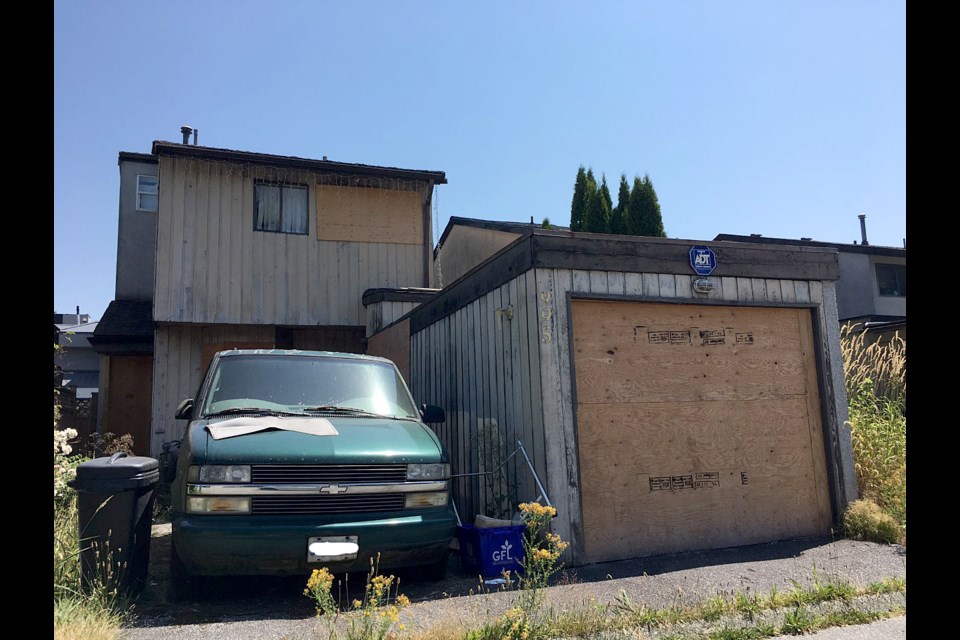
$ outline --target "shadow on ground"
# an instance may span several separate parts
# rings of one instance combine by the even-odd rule
[[[312,603],[303,593],[307,576],[281,578],[269,577],[239,577],[209,578],[204,581],[201,595],[194,600],[175,602],[168,597],[169,577],[170,524],[154,526],[150,555],[150,571],[147,585],[134,605],[134,627],[146,627],[244,620],[309,619],[316,615]],[[586,583],[646,575],[650,576],[706,566],[782,559],[797,556],[809,549],[833,542],[829,536],[725,549],[675,554],[595,564],[562,571],[554,581],[559,584]],[[466,574],[455,554],[450,561],[447,580],[439,582],[429,582],[413,570],[395,572],[400,581],[400,592],[406,594],[413,603],[468,595],[482,591],[498,591],[500,587],[482,584],[478,576]],[[345,602],[362,593],[365,577],[362,573],[339,577],[349,588]]]

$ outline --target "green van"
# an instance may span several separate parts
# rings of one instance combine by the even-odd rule
[[[289,350],[229,350],[215,354],[195,399],[185,400],[177,410],[177,418],[190,420],[180,447],[172,493],[171,577],[175,593],[191,586],[196,575],[297,575],[324,566],[335,572],[369,570],[370,560],[378,555],[380,569],[422,566],[428,578],[439,579],[444,575],[457,520],[450,499],[450,469],[448,453],[426,422],[443,422],[444,411],[428,404],[418,409],[396,366],[385,358],[339,353]]]

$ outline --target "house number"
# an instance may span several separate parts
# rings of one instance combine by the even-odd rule
[[[540,300],[541,302],[540,309],[541,343],[549,343],[553,337],[550,329],[550,323],[552,316],[552,307],[550,304],[552,297],[551,292],[547,291],[540,292]]]

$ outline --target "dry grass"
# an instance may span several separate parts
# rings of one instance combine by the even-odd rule
[[[849,538],[887,543],[895,543],[899,540],[901,533],[898,523],[892,516],[884,512],[874,501],[862,499],[851,503],[844,514],[843,523],[844,532]]]
[[[54,600],[54,640],[118,640],[121,636],[121,620],[120,616],[82,599],[70,597]]]
[[[855,325],[841,327],[842,348],[850,417],[849,422],[854,452],[854,460],[860,496],[874,502],[900,525],[899,542],[906,542],[906,342],[897,334],[886,343],[872,342]]]
[[[906,342],[897,332],[888,342],[873,341],[870,335],[863,331],[860,324],[841,325],[841,344],[846,382],[846,389],[848,396],[856,395],[867,380],[872,382],[874,395],[898,403],[906,403]]]

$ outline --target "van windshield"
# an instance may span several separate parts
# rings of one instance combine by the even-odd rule
[[[405,384],[392,365],[382,362],[345,358],[302,355],[232,355],[220,358],[203,402],[202,415],[208,415],[263,411],[312,415],[333,413],[338,415],[369,414],[403,418],[419,418],[419,414]]]

